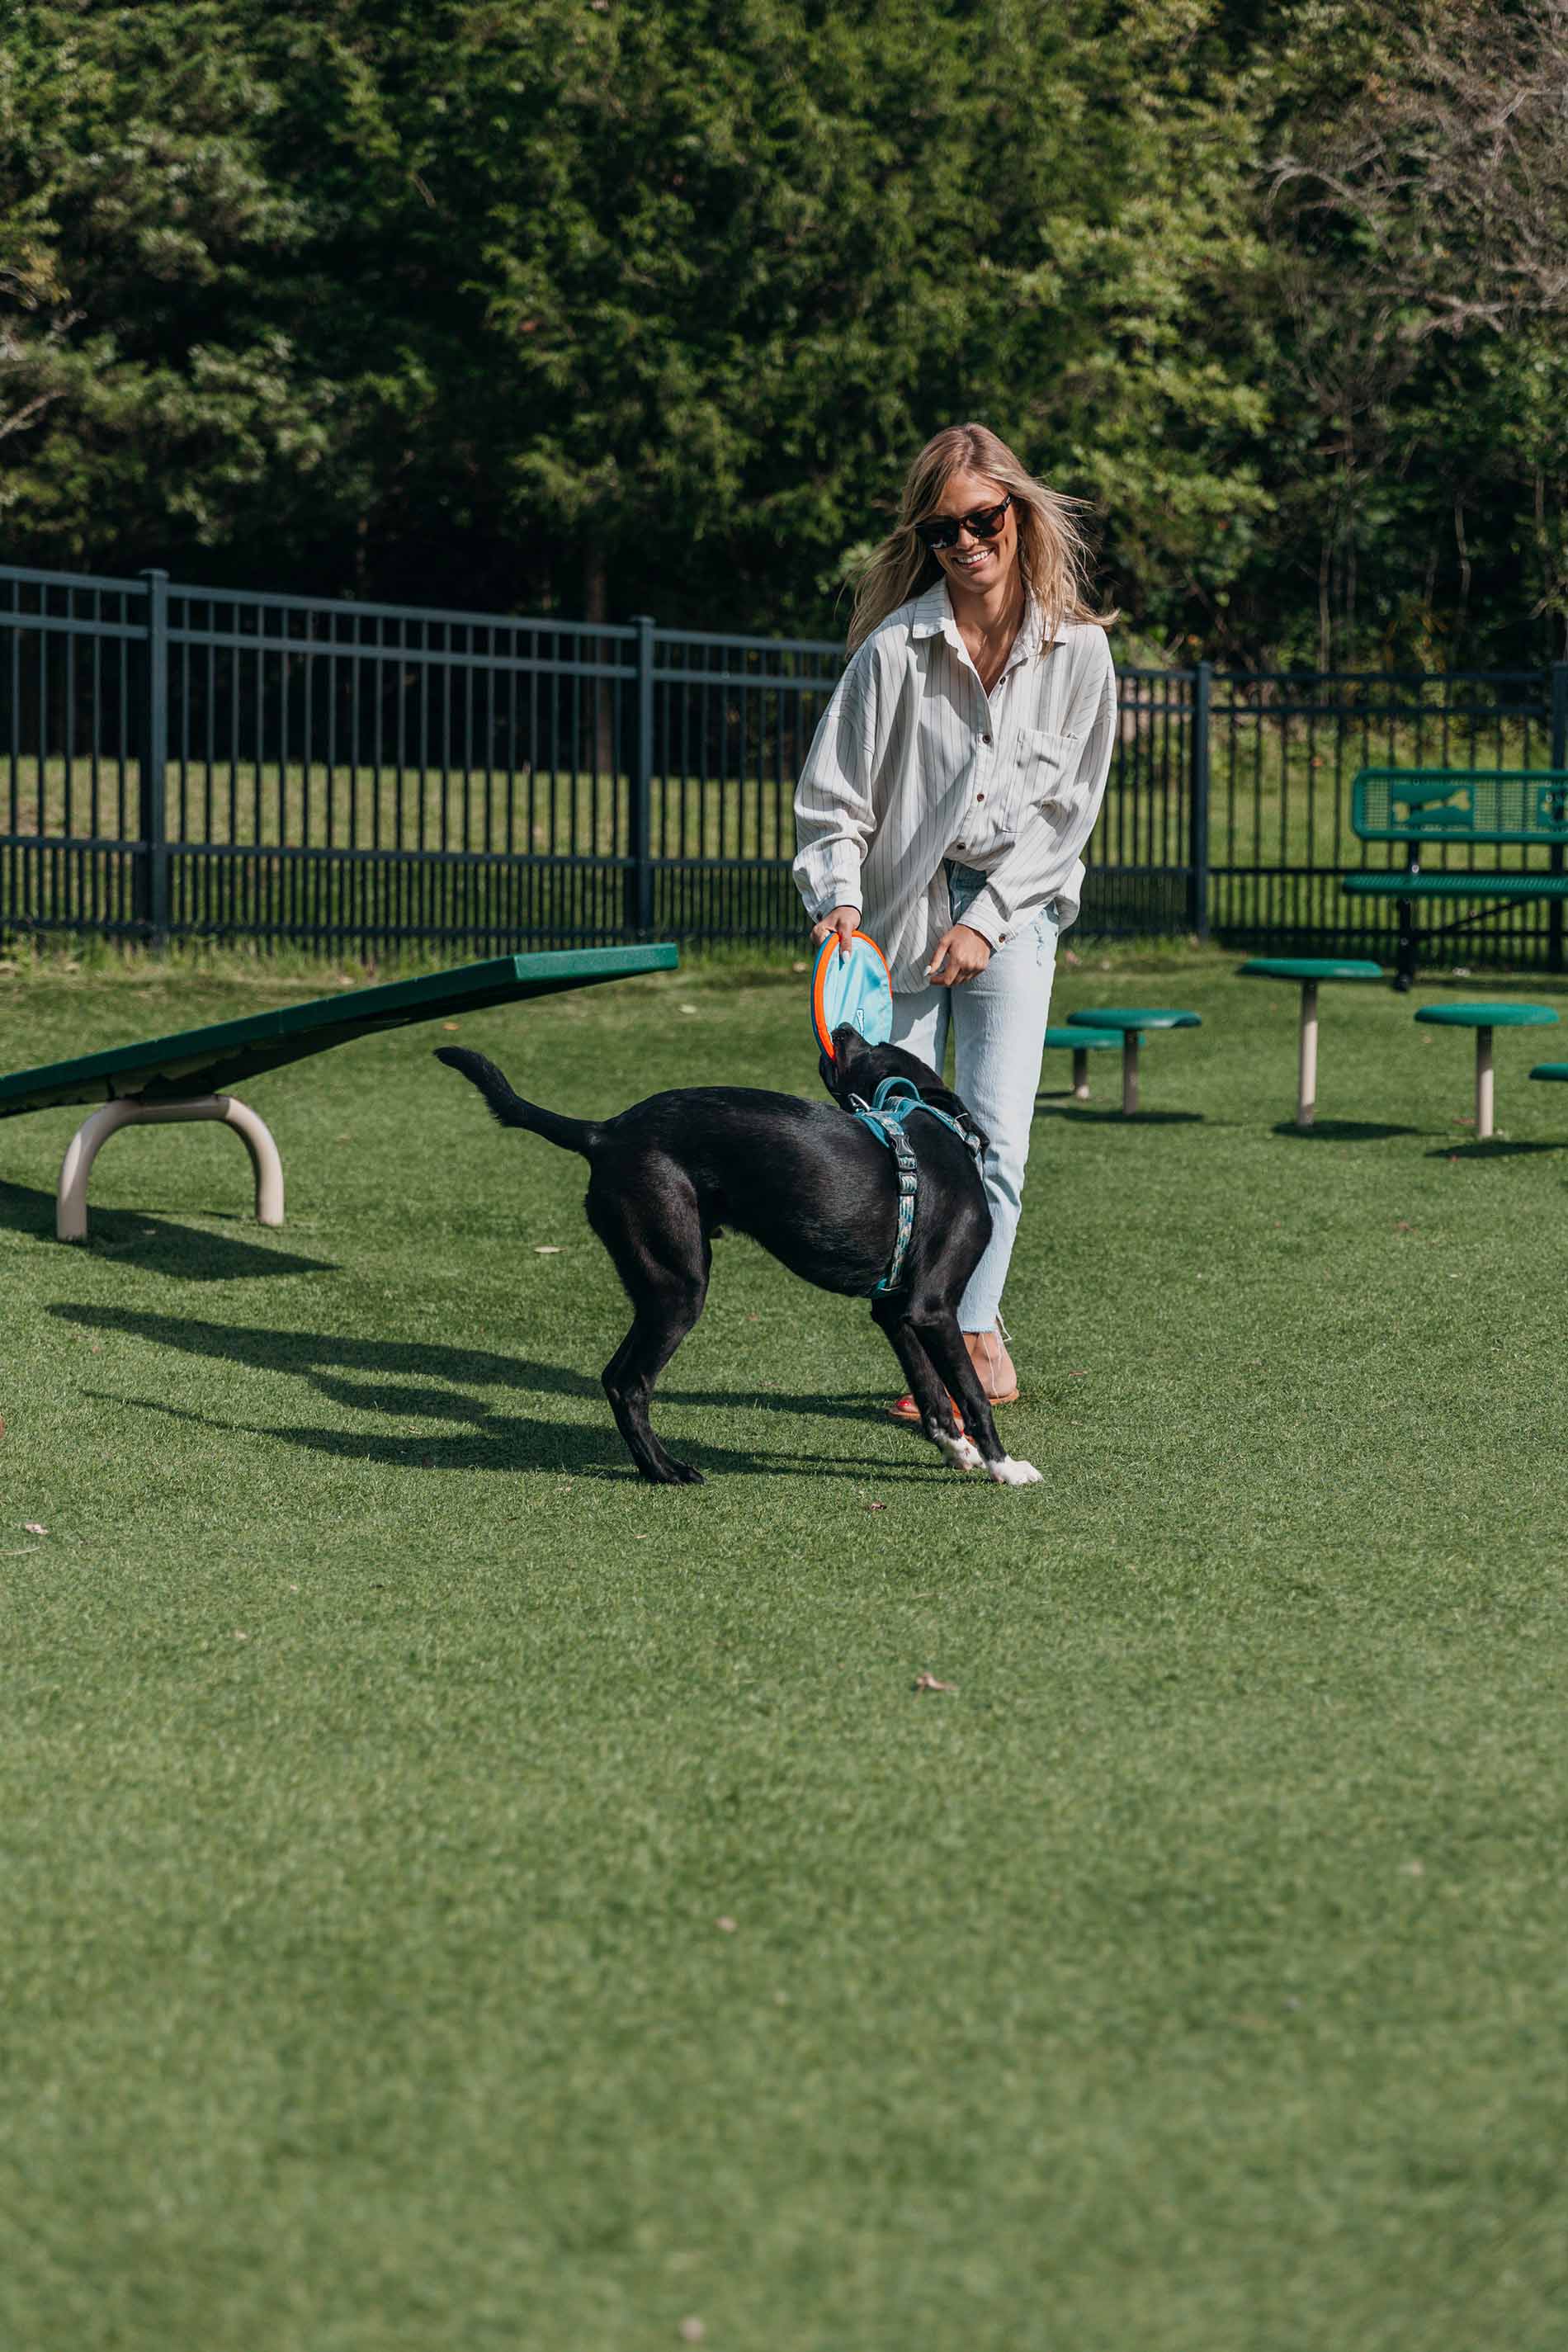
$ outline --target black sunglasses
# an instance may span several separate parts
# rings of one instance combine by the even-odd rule
[[[961,517],[934,517],[914,522],[912,526],[915,534],[924,547],[931,551],[955,546],[962,530],[967,529],[977,541],[990,541],[1000,531],[1007,508],[1012,502],[1012,494],[1007,494],[998,505],[973,510]]]

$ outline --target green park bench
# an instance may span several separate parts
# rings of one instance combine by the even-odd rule
[[[1513,902],[1568,899],[1568,872],[1563,871],[1563,848],[1568,843],[1568,770],[1484,770],[1417,767],[1408,769],[1364,768],[1352,780],[1351,828],[1362,841],[1402,845],[1409,854],[1404,867],[1357,872],[1343,877],[1342,887],[1354,898],[1394,898],[1399,917],[1395,988],[1408,990],[1416,971],[1415,902],[1495,900],[1497,908],[1436,927],[1436,936],[1465,929]],[[1434,846],[1470,848],[1493,845],[1547,849],[1552,856],[1550,869],[1443,866],[1422,869],[1421,852]]]
[[[269,1227],[284,1223],[281,1162],[272,1135],[255,1111],[225,1091],[233,1085],[372,1033],[679,966],[679,951],[671,943],[501,956],[415,979],[353,990],[287,1008],[106,1050],[0,1077],[0,1119],[54,1106],[100,1104],[74,1136],[62,1162],[57,1204],[57,1234],[62,1241],[86,1238],[88,1181],[94,1157],[110,1136],[125,1125],[216,1120],[235,1129],[248,1149],[255,1174],[258,1221]]]

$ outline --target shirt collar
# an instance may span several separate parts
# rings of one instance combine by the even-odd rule
[[[959,640],[945,579],[940,578],[915,601],[910,627],[911,635],[917,639],[942,634],[956,646]]]
[[[910,625],[910,636],[919,640],[941,634],[955,649],[963,648],[945,578],[939,579],[915,601]],[[1006,665],[1008,668],[1030,656],[1043,652],[1045,646],[1045,613],[1033,594],[1027,595],[1025,616]]]

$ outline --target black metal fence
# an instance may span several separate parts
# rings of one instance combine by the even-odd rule
[[[654,935],[691,940],[799,940],[803,917],[790,878],[793,782],[843,662],[837,642],[757,638],[632,625],[589,625],[222,591],[172,583],[157,571],[131,581],[0,567],[0,929],[286,941],[367,954],[408,942],[482,951]],[[1345,898],[1339,878],[1367,860],[1348,828],[1350,780],[1360,764],[1568,765],[1568,665],[1544,673],[1234,677],[1200,667],[1120,671],[1120,738],[1084,898],[1084,935],[1214,933],[1237,945],[1376,952],[1393,940],[1391,907]],[[1520,905],[1466,938],[1465,960],[1561,965],[1563,939],[1554,909]]]

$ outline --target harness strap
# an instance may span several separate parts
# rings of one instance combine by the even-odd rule
[[[899,1076],[880,1082],[869,1105],[858,1096],[850,1097],[851,1112],[895,1155],[899,1185],[898,1219],[893,1253],[887,1271],[873,1287],[872,1296],[884,1294],[898,1287],[912,1236],[918,1195],[918,1163],[902,1125],[914,1110],[923,1110],[945,1126],[966,1145],[978,1162],[983,1148],[979,1138],[950,1115],[925,1102],[912,1080]]]

